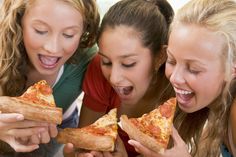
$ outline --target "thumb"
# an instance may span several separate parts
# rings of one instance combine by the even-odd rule
[[[21,144],[13,139],[10,139],[10,141],[8,141],[8,144],[17,152],[30,152],[34,150],[39,148],[39,145],[35,144],[29,145],[25,145]]]
[[[179,134],[175,127],[173,126],[172,130],[172,134],[171,135],[173,139],[174,145],[175,146],[181,146],[185,145],[185,143]]]
[[[69,143],[65,144],[65,145],[63,149],[63,153],[65,157],[74,157],[75,156],[75,152],[74,147],[72,143]]]

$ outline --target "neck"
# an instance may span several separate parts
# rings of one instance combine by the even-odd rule
[[[59,71],[55,73],[52,75],[44,75],[40,73],[34,68],[32,68],[32,67],[28,69],[27,79],[26,86],[27,88],[37,82],[41,80],[46,80],[48,84],[52,87],[55,82],[58,75]]]
[[[144,95],[142,99],[141,99],[135,104],[131,106],[130,105],[122,104],[121,105],[119,109],[119,115],[121,114],[125,114],[129,117],[139,117],[146,113],[147,113],[151,111],[155,108],[156,108],[157,104],[159,104],[159,97],[157,93],[157,89],[155,88],[149,88],[145,95]]]

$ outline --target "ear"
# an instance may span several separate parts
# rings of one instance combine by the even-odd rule
[[[155,68],[155,71],[158,71],[161,66],[165,63],[167,58],[166,49],[167,49],[167,45],[163,45],[160,51],[156,56],[155,61],[155,66],[154,64]]]

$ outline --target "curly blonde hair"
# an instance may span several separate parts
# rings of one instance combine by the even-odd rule
[[[0,95],[16,96],[21,94],[25,87],[27,77],[26,76],[26,67],[29,62],[23,42],[21,20],[25,12],[36,0],[3,0],[0,11],[0,70]],[[81,38],[77,53],[80,53],[79,48],[86,48],[91,46],[95,43],[100,19],[97,6],[95,0],[60,0],[67,3],[78,10],[82,14],[83,18],[84,26],[84,32]],[[75,54],[71,57],[75,56]]]
[[[225,68],[225,81],[223,89],[221,95],[209,105],[212,107],[208,108],[205,108],[201,110],[194,113],[184,113],[180,110],[178,111],[174,122],[181,136],[188,145],[191,150],[191,156],[208,157],[215,157],[220,156],[220,145],[223,141],[222,140],[223,136],[222,135],[226,133],[225,131],[227,127],[228,111],[233,99],[234,89],[235,85],[232,70],[236,62],[236,1],[232,0],[191,0],[191,1],[178,11],[178,12],[172,23],[171,27],[175,27],[176,24],[180,23],[184,25],[194,24],[199,26],[204,27],[220,35],[224,38],[224,49],[222,52],[222,63]],[[170,31],[171,34],[171,28]]]

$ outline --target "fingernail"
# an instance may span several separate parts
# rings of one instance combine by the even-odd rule
[[[36,144],[35,149],[38,149],[39,147],[39,145],[37,145]]]
[[[24,118],[24,116],[23,115],[19,115],[15,118],[18,120],[23,120]]]
[[[130,140],[127,142],[132,145],[132,141]]]

